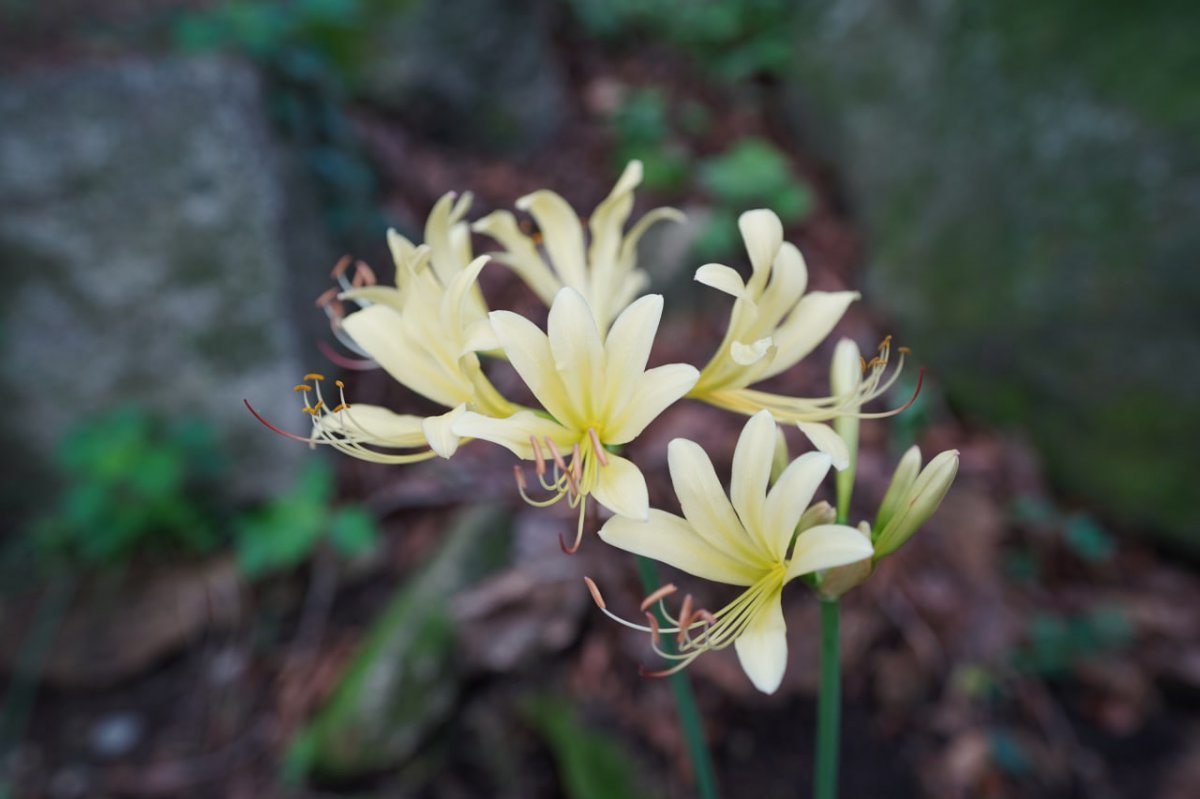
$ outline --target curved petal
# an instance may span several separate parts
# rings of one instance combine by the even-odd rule
[[[748,345],[737,341],[732,342],[730,352],[732,360],[740,366],[750,366],[760,361],[772,347],[773,339],[769,336],[757,340]]]
[[[757,379],[765,379],[788,369],[810,353],[817,345],[827,337],[844,314],[850,303],[861,297],[857,291],[813,292],[803,297],[784,323],[775,331],[775,338],[778,349],[776,356],[769,367]]]
[[[532,242],[520,229],[515,217],[508,211],[500,209],[475,222],[472,229],[496,240],[507,252],[497,255],[496,259],[509,266],[534,292],[548,306],[552,303],[554,296],[561,287],[561,282],[550,270]]]
[[[821,482],[828,473],[831,463],[830,457],[822,452],[809,452],[791,462],[768,493],[764,507],[764,534],[773,553],[779,560],[783,559],[798,524]]]
[[[460,442],[460,437],[452,432],[452,425],[465,411],[467,405],[461,404],[447,413],[437,416],[425,418],[422,422],[422,431],[431,448],[442,458],[450,458],[456,451]]]
[[[701,578],[732,585],[749,586],[762,576],[759,571],[711,546],[681,517],[656,509],[650,509],[646,521],[639,521],[622,516],[616,516],[608,520],[599,531],[600,538],[612,546],[659,561]]]
[[[735,641],[735,648],[741,664],[748,677],[758,690],[767,694],[775,693],[781,683],[787,664],[786,626],[783,615],[780,590],[775,590],[764,602],[749,625]]]
[[[645,479],[638,467],[629,460],[609,452],[607,456],[608,464],[599,468],[598,481],[591,493],[599,503],[618,515],[643,521],[647,518],[649,507],[648,491]]]
[[[698,268],[694,275],[694,281],[709,286],[739,299],[746,297],[746,286],[740,274],[735,270],[725,265],[714,263],[709,263]]]
[[[728,500],[708,456],[700,446],[688,439],[673,439],[668,446],[668,464],[673,485],[685,518],[698,535],[712,547],[729,557],[760,573],[769,565],[768,555],[744,529]]]
[[[506,311],[493,311],[489,315],[494,333],[513,367],[544,408],[562,424],[581,428],[583,420],[572,405],[561,378],[554,368],[554,359],[547,336],[534,324],[520,315]]]
[[[475,438],[490,441],[505,447],[522,459],[531,460],[536,457],[529,439],[535,436],[540,442],[548,436],[562,450],[569,450],[577,438],[573,433],[557,423],[529,411],[521,411],[507,418],[499,419],[468,411],[461,414],[450,426],[452,434],[465,438]]]
[[[463,402],[470,401],[472,392],[466,383],[455,379],[457,373],[448,374],[426,349],[417,345],[405,333],[405,316],[392,308],[381,305],[373,305],[347,316],[342,322],[343,329],[365,353],[400,383],[433,401],[448,407],[453,407]]]
[[[317,418],[317,425],[320,430],[378,446],[400,448],[422,448],[428,445],[422,429],[422,417],[397,413],[381,406],[356,403],[346,409],[335,413],[323,414]]]
[[[733,458],[730,491],[730,498],[744,527],[756,538],[764,552],[771,552],[771,547],[764,530],[762,516],[774,453],[776,437],[776,424],[769,411],[759,411],[745,425],[737,443]]]
[[[605,380],[608,399],[606,405],[611,408],[618,392],[627,392],[644,372],[659,325],[664,303],[662,295],[652,294],[640,298],[627,307],[615,320],[605,339],[605,359],[606,363]]]
[[[756,209],[743,213],[739,218],[738,223],[751,263],[753,272],[749,285],[752,294],[760,293],[765,286],[769,272],[783,242],[783,233],[782,224],[778,216],[770,209]]]
[[[798,427],[818,451],[828,454],[831,458],[833,467],[839,471],[848,468],[850,463],[850,451],[844,439],[831,427],[827,424],[818,422],[797,422]]]
[[[873,556],[873,547],[856,528],[845,525],[832,524],[815,526],[804,531],[798,536],[785,579],[789,581],[798,576],[820,570],[856,562]]]
[[[669,364],[648,370],[639,376],[633,385],[627,387],[621,408],[610,418],[605,420],[604,441],[610,444],[625,444],[638,435],[668,407],[681,398],[694,386],[699,377],[699,371],[687,364]]]
[[[544,246],[552,265],[564,284],[582,291],[587,289],[583,231],[576,213],[562,197],[550,190],[539,190],[517,200],[516,204],[519,209],[529,212],[535,219],[543,236]]]
[[[547,332],[554,365],[573,408],[581,418],[593,421],[595,408],[604,398],[597,395],[602,388],[601,384],[604,367],[604,350],[592,309],[581,293],[569,286],[558,291],[549,313]]]

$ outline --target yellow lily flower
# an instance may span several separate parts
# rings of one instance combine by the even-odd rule
[[[832,465],[828,454],[810,451],[791,462],[768,491],[777,427],[770,413],[762,410],[746,423],[735,449],[728,500],[706,453],[695,443],[682,438],[671,441],[668,448],[670,475],[683,512],[682,517],[653,508],[646,523],[615,516],[602,527],[599,537],[618,548],[658,560],[699,577],[746,588],[742,594],[716,613],[695,609],[688,595],[677,617],[666,614],[671,626],[660,628],[650,613],[650,626],[631,623],[608,611],[598,589],[588,580],[594,599],[606,614],[625,625],[652,634],[656,652],[675,664],[658,675],[675,673],[706,651],[734,646],[742,666],[754,686],[766,694],[777,690],[786,667],[787,647],[781,596],[784,585],[800,575],[871,558],[871,542],[852,527],[827,523],[832,511],[825,502],[808,507],[816,490]],[[668,585],[650,595],[643,604],[643,611],[675,590]],[[676,634],[676,652],[666,652],[658,643],[662,634]]]
[[[817,448],[830,453],[838,470],[848,466],[848,451],[838,435],[822,423],[846,415],[864,418],[882,414],[863,414],[859,407],[887,391],[899,375],[903,358],[889,376],[890,341],[885,341],[851,391],[821,398],[796,398],[750,389],[751,385],[774,376],[795,365],[827,337],[859,292],[807,292],[807,266],[797,247],[783,240],[782,223],[774,212],[760,208],[742,214],[738,221],[753,271],[748,282],[729,266],[712,263],[699,267],[694,279],[736,298],[725,337],[688,396],[728,410],[749,415],[769,409],[777,420],[796,423]]]
[[[632,441],[653,419],[690,389],[699,375],[695,368],[682,363],[645,369],[664,305],[661,295],[646,295],[625,308],[603,338],[586,298],[570,287],[559,290],[549,310],[547,334],[522,316],[503,310],[490,313],[492,328],[509,361],[550,417],[524,410],[501,419],[468,410],[451,425],[457,436],[485,439],[506,447],[520,458],[535,461],[540,484],[550,494],[546,500],[533,500],[526,495],[521,471],[516,471],[522,493],[531,504],[550,505],[566,498],[572,507],[580,507],[574,550],[582,536],[585,501],[589,495],[614,513],[643,520],[649,510],[646,482],[636,465],[606,449]]]
[[[519,199],[516,207],[531,214],[540,229],[530,236],[523,232],[512,213],[503,209],[476,221],[474,230],[494,238],[506,251],[493,254],[494,258],[512,268],[548,306],[562,287],[571,287],[583,296],[594,314],[601,332],[607,330],[612,321],[644,288],[648,281],[646,273],[636,268],[637,244],[646,230],[656,222],[664,220],[682,221],[684,215],[672,208],[658,208],[646,213],[627,233],[623,231],[634,203],[633,192],[642,179],[643,169],[640,161],[631,161],[606,199],[597,206],[587,223],[590,240],[586,248],[584,225],[566,200],[550,190],[540,190]]]

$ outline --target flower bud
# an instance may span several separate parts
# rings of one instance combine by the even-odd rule
[[[889,487],[882,501],[873,526],[874,530],[881,531],[885,528],[899,506],[908,495],[920,471],[922,463],[920,448],[914,445],[908,449],[902,457],[895,470]]]
[[[850,590],[865,581],[872,573],[874,569],[874,558],[866,558],[860,561],[829,569],[821,573],[816,589],[818,594],[824,599],[829,600],[837,599]],[[870,526],[864,521],[856,528],[869,542],[871,535]]]
[[[853,414],[837,416],[833,422],[834,430],[845,443],[848,453],[848,467],[838,472],[836,479],[838,510],[840,517],[844,520],[849,511],[849,503],[855,477],[860,421],[855,407]],[[859,391],[863,376],[862,360],[858,346],[853,340],[844,338],[838,342],[832,359],[830,379],[832,392],[834,397],[856,396]]]
[[[896,507],[886,525],[878,535],[875,543],[876,559],[887,556],[904,544],[936,511],[953,481],[958,469],[959,455],[957,449],[939,453],[920,473],[912,483],[902,502]]]

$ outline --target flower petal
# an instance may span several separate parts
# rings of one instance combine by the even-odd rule
[[[735,270],[725,265],[714,263],[704,265],[697,269],[694,275],[694,280],[737,298],[741,299],[746,297],[746,286],[740,274]]]
[[[760,411],[753,416],[744,427],[735,448],[732,466],[730,497],[743,525],[759,543],[764,552],[771,552],[771,547],[764,530],[762,516],[773,458],[776,438],[776,424],[769,411]]]
[[[426,447],[427,443],[422,428],[422,418],[414,415],[399,414],[381,406],[356,403],[347,409],[318,417],[318,426],[321,430],[378,446],[400,448]]]
[[[735,648],[741,664],[748,677],[757,689],[766,694],[773,694],[781,683],[787,665],[787,650],[786,629],[781,602],[781,591],[777,590],[771,595],[764,599],[764,603],[748,626],[735,641]]]
[[[830,524],[816,526],[804,531],[798,536],[788,567],[786,581],[816,571],[859,561],[872,556],[873,547],[856,528],[845,525]]]
[[[605,380],[608,399],[606,405],[611,408],[619,392],[628,392],[645,370],[663,310],[663,296],[658,294],[643,296],[627,307],[615,320],[605,339],[605,357],[606,365]]]
[[[831,427],[827,424],[818,422],[797,422],[797,426],[801,431],[819,451],[827,454],[831,457],[833,467],[839,471],[846,469],[850,463],[850,451],[844,439]]]
[[[534,244],[520,229],[515,217],[508,211],[500,209],[473,223],[472,229],[496,240],[507,252],[495,254],[495,259],[510,267],[534,292],[548,306],[552,303],[554,296],[561,287],[561,283],[548,267]]]
[[[699,376],[698,370],[688,364],[668,364],[651,369],[640,375],[634,384],[626,389],[628,393],[623,398],[623,406],[606,420],[603,440],[609,444],[625,444],[638,435],[668,407],[681,398],[694,386]]]
[[[845,313],[850,303],[861,297],[857,291],[812,292],[802,297],[790,315],[776,330],[774,335],[778,349],[776,356],[770,365],[757,379],[761,380],[775,375],[789,368],[806,356],[822,341],[826,338]]]
[[[587,289],[583,231],[576,213],[562,197],[550,190],[539,190],[517,200],[516,204],[519,209],[530,213],[534,218],[542,234],[545,248],[553,268],[564,284],[582,291]]]
[[[760,339],[749,345],[736,341],[732,342],[730,352],[733,361],[742,366],[750,366],[761,360],[771,348],[774,341],[770,336]]]
[[[783,559],[801,517],[810,503],[816,490],[828,473],[832,459],[824,452],[809,452],[792,461],[769,492],[764,507],[764,534],[773,553],[779,560]]]
[[[738,224],[752,265],[753,273],[748,286],[753,294],[761,293],[766,284],[768,274],[783,242],[783,230],[779,217],[770,209],[756,209],[744,213],[739,217]]]
[[[701,578],[732,585],[749,586],[761,577],[761,572],[709,545],[685,519],[658,509],[650,509],[646,521],[639,521],[622,516],[616,516],[608,520],[599,531],[600,538],[612,546],[659,561]]]
[[[446,367],[425,347],[415,342],[405,332],[405,315],[383,305],[373,305],[347,316],[342,322],[343,329],[365,353],[400,383],[431,400],[447,407],[452,407],[470,400],[472,391],[466,381],[459,380],[456,366],[448,373]]]
[[[468,411],[457,418],[451,425],[451,432],[459,437],[487,440],[505,447],[522,459],[531,460],[535,457],[529,438],[534,437],[541,441],[548,437],[562,450],[569,450],[577,439],[576,435],[556,422],[529,411],[521,411],[506,418],[499,419]]]
[[[700,446],[688,439],[673,439],[668,446],[668,463],[673,486],[685,517],[698,536],[724,555],[759,573],[768,566],[768,554],[743,527],[728,500],[708,456]]]
[[[554,359],[547,336],[534,324],[520,315],[506,311],[494,311],[489,314],[493,330],[511,364],[544,408],[562,424],[576,428],[581,427],[583,421],[573,407],[562,380],[554,366]]]
[[[602,389],[604,362],[604,349],[592,310],[582,294],[569,286],[558,291],[549,313],[547,332],[555,369],[560,377],[573,410],[583,419],[592,420],[595,416],[595,406],[604,400],[598,395]]]
[[[466,410],[466,404],[461,404],[448,412],[439,416],[430,417],[423,419],[421,427],[425,438],[428,442],[431,449],[443,458],[450,458],[456,451],[460,442],[460,437],[451,431],[454,423]]]
[[[641,521],[646,520],[649,510],[648,490],[645,479],[638,467],[629,460],[609,452],[606,456],[608,464],[599,468],[598,482],[591,492],[597,501],[616,514]]]

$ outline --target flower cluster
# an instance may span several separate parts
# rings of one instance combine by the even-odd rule
[[[533,467],[513,466],[518,490],[526,502],[539,507],[564,502],[578,514],[570,553],[581,545],[590,498],[612,514],[599,531],[602,541],[711,580],[745,587],[740,597],[716,612],[699,609],[688,596],[676,615],[665,611],[670,585],[653,593],[643,608],[657,604],[670,624],[633,624],[610,612],[594,582],[587,582],[598,605],[613,617],[650,634],[656,650],[672,664],[662,674],[681,669],[701,653],[733,645],[752,683],[767,693],[778,687],[787,660],[781,597],[785,584],[801,575],[824,596],[836,595],[865,578],[875,560],[895,550],[934,510],[952,479],[957,453],[943,453],[921,472],[919,455],[906,455],[874,525],[851,526],[827,503],[812,500],[832,467],[851,477],[859,419],[896,412],[863,412],[863,406],[888,392],[903,367],[903,350],[894,362],[888,340],[869,362],[847,341],[837,347],[829,396],[797,399],[751,387],[791,368],[826,339],[858,293],[807,291],[807,267],[797,247],[783,240],[781,220],[770,210],[748,210],[738,221],[752,269],[748,280],[728,265],[707,264],[696,270],[695,280],[734,297],[724,339],[702,369],[678,362],[647,368],[665,302],[661,294],[642,294],[649,278],[637,265],[637,243],[650,225],[682,217],[674,208],[655,208],[627,228],[642,165],[634,161],[584,223],[561,196],[547,190],[534,192],[515,203],[536,225],[536,230],[505,209],[469,223],[471,194],[443,196],[428,218],[421,244],[389,231],[388,242],[395,265],[394,285],[382,285],[368,266],[345,259],[333,271],[338,285],[318,299],[338,340],[356,356],[331,355],[341,365],[380,368],[401,384],[446,410],[424,418],[347,400],[341,380],[334,401],[321,374],[309,374],[297,388],[313,429],[305,441],[378,463],[408,463],[435,457],[451,458],[466,441],[480,440],[503,446]],[[618,453],[665,410],[685,397],[750,417],[736,447],[728,500],[706,452],[688,439],[676,439],[668,446],[668,467],[684,516],[650,508],[646,481],[638,466]],[[477,281],[483,269],[493,264],[516,274],[549,309],[545,330],[516,312],[490,309]],[[488,360],[507,360],[535,401],[528,406],[503,395],[489,377]],[[817,449],[788,462],[779,424],[797,425]],[[496,242],[495,251],[475,255],[473,233]],[[660,646],[663,635],[675,635],[674,646]]]

